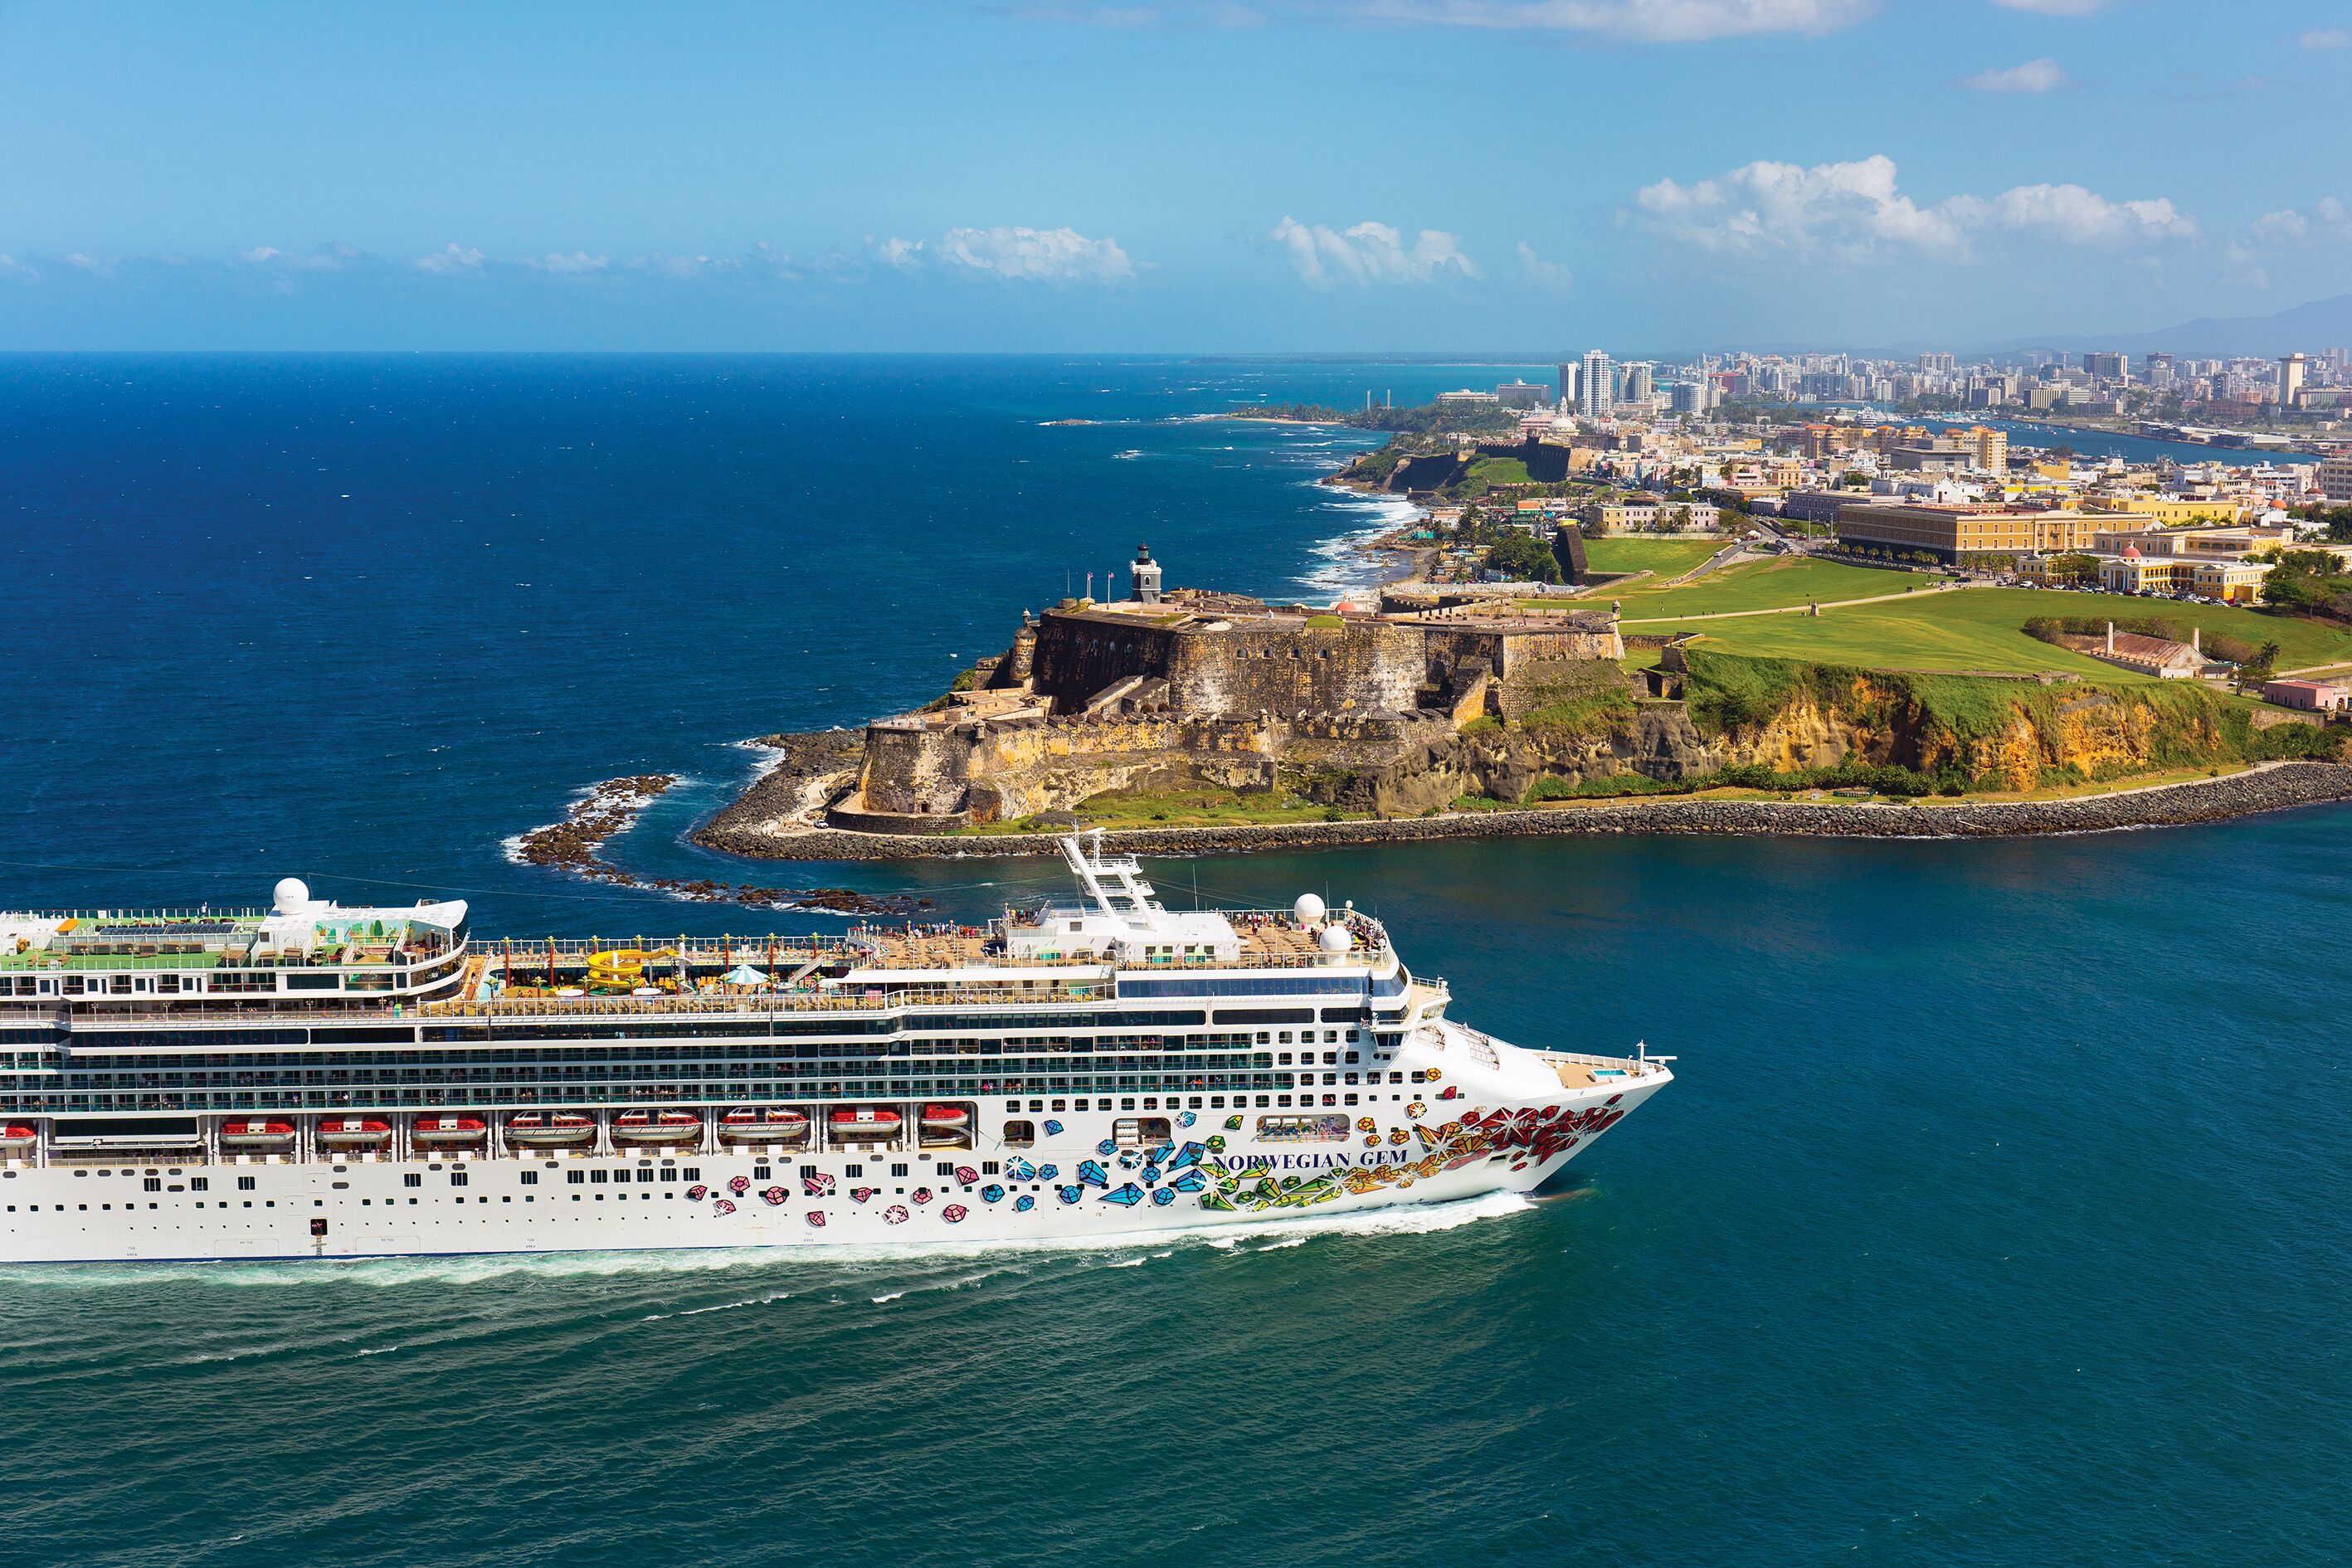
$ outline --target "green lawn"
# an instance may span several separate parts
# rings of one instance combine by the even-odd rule
[[[1646,621],[1680,615],[1703,615],[1775,608],[1903,593],[1907,588],[1917,594],[1934,592],[1934,580],[1921,575],[1796,557],[1786,557],[1716,571],[1683,587],[1667,588],[1646,582],[1629,585],[1618,597],[1627,621]]]
[[[1485,486],[1528,483],[1529,478],[1524,460],[1515,458],[1483,457],[1471,463],[1466,471],[1466,478],[1474,484]]]
[[[1728,541],[1669,538],[1606,537],[1586,541],[1587,563],[1594,572],[1615,574],[1651,571],[1662,578],[1671,579],[1691,570],[1721,550]]]
[[[2027,637],[2019,628],[2029,616],[2158,617],[2231,635],[2254,644],[2275,640],[2282,646],[2281,666],[2288,668],[2352,658],[2352,634],[2313,622],[2264,615],[2247,609],[2123,598],[2111,595],[2004,589],[1929,592],[1924,589],[1908,600],[1827,610],[1819,618],[1799,615],[1771,615],[1692,623],[1687,629],[1705,635],[1706,646],[1724,652],[1875,668],[2019,672],[2051,670],[2116,677],[2116,668]],[[1674,629],[1652,624],[1644,631]]]

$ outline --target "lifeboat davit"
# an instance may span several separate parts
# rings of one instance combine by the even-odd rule
[[[38,1135],[35,1127],[20,1124],[0,1125],[0,1152],[13,1152],[29,1149],[37,1143]]]
[[[295,1130],[290,1121],[247,1120],[225,1122],[220,1129],[219,1142],[223,1149],[239,1151],[276,1151],[290,1148],[295,1140]]]
[[[903,1117],[896,1110],[870,1108],[836,1110],[828,1116],[828,1124],[834,1138],[845,1141],[881,1141],[898,1136],[903,1124]]]
[[[505,1126],[506,1140],[511,1144],[533,1147],[565,1147],[592,1142],[596,1135],[596,1123],[592,1116],[577,1112],[522,1112],[510,1117]]]
[[[411,1122],[411,1142],[418,1147],[430,1148],[478,1144],[483,1139],[487,1130],[485,1121],[479,1118],[468,1116],[419,1116]]]
[[[944,1104],[926,1104],[921,1108],[920,1118],[922,1127],[926,1130],[961,1130],[969,1126],[971,1120],[971,1112],[964,1107]]]
[[[722,1142],[759,1144],[800,1142],[806,1138],[809,1129],[809,1119],[800,1111],[783,1108],[744,1108],[728,1111],[720,1120],[718,1135]]]
[[[321,1121],[317,1127],[317,1140],[320,1147],[329,1150],[370,1150],[382,1148],[389,1142],[393,1131],[389,1122],[381,1120],[362,1118],[342,1118]]]
[[[632,1110],[618,1113],[612,1126],[614,1142],[672,1144],[698,1142],[704,1122],[698,1112],[677,1110]]]

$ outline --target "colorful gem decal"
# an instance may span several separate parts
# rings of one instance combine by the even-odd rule
[[[1194,1125],[1197,1120],[1196,1114],[1189,1110],[1180,1113],[1176,1119],[1178,1127],[1189,1128]]]
[[[1425,1102],[1416,1100],[1406,1106],[1405,1110],[1408,1117],[1416,1121],[1426,1114],[1427,1109]]]
[[[927,1205],[932,1201],[934,1194],[932,1189],[927,1186],[919,1186],[911,1194],[915,1205]]]
[[[1044,1124],[1046,1134],[1050,1136],[1059,1136],[1064,1131],[1064,1124],[1057,1120],[1049,1119]]]
[[[1007,1162],[1006,1168],[1008,1173],[1015,1182],[1027,1182],[1037,1179],[1037,1171],[1026,1159],[1015,1157]]]
[[[883,1217],[886,1223],[894,1226],[905,1223],[909,1216],[909,1212],[904,1205],[891,1205],[884,1211]]]
[[[706,1184],[697,1184],[687,1188],[686,1196],[691,1201],[698,1202],[709,1195],[709,1189]]]
[[[940,1212],[942,1220],[950,1224],[957,1224],[964,1220],[969,1212],[965,1205],[951,1204],[945,1206]]]
[[[1097,1152],[1106,1158],[1113,1156],[1118,1151],[1118,1146],[1111,1139],[1106,1138],[1097,1144]]]
[[[727,1184],[728,1190],[738,1196],[745,1194],[751,1188],[751,1178],[746,1175],[739,1174],[730,1179]]]
[[[877,1194],[877,1189],[869,1186],[861,1186],[850,1189],[849,1194],[856,1202],[861,1205],[868,1203]]]
[[[736,1205],[730,1200],[722,1198],[716,1201],[714,1205],[714,1212],[720,1216],[730,1215],[736,1211]]]
[[[823,1228],[826,1224],[826,1215],[821,1210],[809,1210],[805,1215],[806,1223],[813,1227]]]
[[[1165,1206],[1171,1205],[1173,1201],[1175,1194],[1171,1188],[1160,1188],[1151,1193],[1151,1201],[1155,1206]]]
[[[1368,1115],[1359,1119],[1356,1124],[1358,1131],[1364,1132],[1374,1132],[1378,1131],[1378,1123],[1375,1118]]]
[[[1061,1202],[1066,1205],[1073,1205],[1079,1201],[1085,1190],[1081,1185],[1068,1184],[1056,1187],[1056,1194]]]
[[[1057,1165],[1049,1163],[1037,1167],[1034,1173],[1035,1179],[1048,1183],[1055,1181],[1060,1173]]]
[[[802,1176],[802,1184],[806,1196],[821,1198],[829,1195],[835,1189],[836,1179],[832,1173],[818,1173]]]
[[[1034,1196],[1029,1194],[1020,1194],[1015,1198],[1013,1205],[1014,1212],[1024,1213],[1034,1209],[1035,1201]]]
[[[1102,1187],[1108,1186],[1108,1173],[1098,1163],[1089,1160],[1080,1163],[1076,1172],[1078,1182],[1082,1184]]]
[[[953,1179],[961,1185],[968,1186],[978,1181],[980,1173],[976,1168],[967,1165],[956,1167]]]
[[[1134,1148],[1119,1152],[1118,1163],[1121,1168],[1130,1170],[1139,1169],[1142,1163],[1141,1152]]]
[[[762,1190],[761,1195],[764,1201],[772,1206],[780,1205],[785,1203],[788,1194],[785,1188],[780,1185],[773,1185]]]
[[[1101,1194],[1102,1201],[1131,1207],[1139,1202],[1143,1195],[1143,1188],[1131,1182]]]
[[[1226,1131],[1238,1131],[1242,1128],[1244,1118],[1239,1114],[1234,1114],[1227,1117],[1223,1125]]]
[[[1000,1184],[991,1183],[982,1187],[980,1194],[984,1202],[993,1205],[1001,1201],[1005,1194],[1005,1188]]]

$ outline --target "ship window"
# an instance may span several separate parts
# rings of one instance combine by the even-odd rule
[[[1255,1097],[1255,1104],[1256,1108],[1263,1109],[1267,1107],[1269,1103],[1269,1096],[1265,1094],[1259,1094]]]
[[[1279,1032],[1278,1038],[1280,1043],[1285,1044],[1293,1043],[1293,1031],[1286,1029]]]
[[[610,1181],[610,1173],[604,1169],[599,1168],[587,1173],[592,1184],[603,1184]]]
[[[1279,1066],[1287,1067],[1293,1065],[1293,1054],[1289,1052],[1282,1052],[1277,1055],[1276,1061]]]
[[[150,1192],[160,1192],[163,1185],[160,1178],[150,1177],[144,1179],[142,1183],[142,1190]]]
[[[463,1170],[453,1170],[450,1173],[450,1184],[453,1187],[468,1185],[469,1177],[468,1173]]]
[[[573,1170],[566,1173],[567,1183],[573,1184],[583,1184],[587,1178],[587,1173],[578,1170]]]
[[[1347,1093],[1342,1096],[1344,1105],[1353,1106],[1359,1103],[1359,1096],[1354,1093]]]
[[[752,1174],[755,1180],[769,1180],[772,1175],[772,1167],[764,1163],[755,1164]]]
[[[1005,1121],[1003,1125],[1002,1141],[1009,1147],[1029,1147],[1035,1143],[1034,1123],[1025,1120]]]
[[[1167,1118],[1123,1118],[1115,1122],[1113,1137],[1115,1142],[1123,1147],[1141,1147],[1169,1142],[1171,1138],[1171,1125]]]
[[[983,1162],[981,1168],[982,1175],[996,1175],[1001,1173],[999,1163],[993,1162]]]
[[[524,1171],[520,1173],[520,1184],[536,1184],[539,1180],[539,1173],[535,1171]]]
[[[1062,1100],[1055,1100],[1051,1102],[1052,1110],[1058,1113],[1066,1110],[1066,1101]]]
[[[255,1189],[257,1178],[250,1176],[238,1176],[237,1181],[237,1186],[239,1191],[251,1191]]]
[[[890,1168],[890,1174],[894,1177],[904,1178],[909,1173],[908,1164],[905,1163],[893,1163]]]
[[[845,1173],[847,1177],[856,1178],[863,1175],[863,1163],[850,1163],[845,1166]]]
[[[422,1186],[422,1174],[415,1173],[404,1173],[403,1181],[404,1186],[414,1188]]]
[[[682,1170],[680,1173],[685,1182],[692,1183],[699,1181],[701,1175],[698,1167],[687,1167]]]
[[[189,1190],[194,1192],[203,1192],[208,1190],[208,1178],[203,1177],[191,1177],[187,1184]]]

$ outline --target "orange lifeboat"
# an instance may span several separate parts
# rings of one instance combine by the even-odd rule
[[[21,1124],[0,1125],[0,1153],[13,1153],[29,1150],[37,1142],[38,1134],[36,1127]]]
[[[411,1122],[411,1141],[416,1147],[427,1149],[474,1145],[482,1142],[487,1131],[486,1122],[478,1117],[453,1115],[418,1116]]]
[[[317,1141],[321,1148],[333,1151],[382,1149],[390,1142],[393,1131],[389,1122],[379,1119],[355,1117],[323,1120],[317,1126]]]
[[[509,1118],[504,1129],[509,1144],[533,1147],[569,1147],[593,1142],[597,1126],[593,1117],[581,1112],[520,1112]]]
[[[945,1130],[961,1130],[970,1126],[971,1119],[971,1112],[965,1107],[933,1103],[921,1107],[920,1121],[924,1131]]]
[[[897,1138],[905,1120],[898,1111],[886,1108],[839,1109],[830,1113],[827,1123],[832,1135],[837,1142],[877,1142]]]
[[[730,1110],[719,1120],[719,1137],[723,1143],[770,1144],[799,1143],[806,1139],[810,1126],[808,1117],[797,1110],[781,1107],[746,1108]]]
[[[296,1138],[293,1123],[280,1121],[243,1120],[225,1122],[220,1128],[219,1143],[224,1150],[241,1152],[278,1152],[291,1148]]]
[[[630,1110],[620,1112],[613,1122],[613,1137],[615,1143],[669,1144],[698,1142],[703,1128],[702,1117],[696,1112],[680,1110]]]

